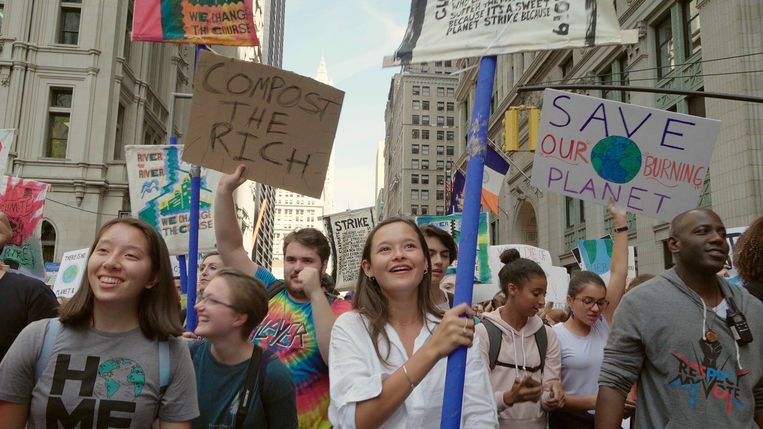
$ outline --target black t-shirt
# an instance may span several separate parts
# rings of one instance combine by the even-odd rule
[[[28,324],[36,320],[58,316],[58,302],[50,287],[41,281],[18,273],[6,272],[0,279],[0,362],[17,336]]]

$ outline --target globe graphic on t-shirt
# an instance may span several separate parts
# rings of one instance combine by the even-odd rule
[[[64,271],[63,276],[63,281],[66,283],[71,283],[76,278],[78,271],[78,266],[74,265],[73,265],[71,266],[70,266]]]
[[[98,368],[98,379],[96,383],[96,395],[101,398],[116,400],[134,401],[141,393],[145,384],[145,372],[142,367],[130,359],[126,358],[119,359],[109,359],[100,364]]]
[[[641,152],[637,145],[631,140],[622,136],[609,136],[599,141],[594,147],[591,153],[591,162],[594,169],[601,178],[608,181],[621,184],[629,182],[637,175],[641,168],[642,158]]]

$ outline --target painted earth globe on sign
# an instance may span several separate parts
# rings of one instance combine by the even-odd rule
[[[594,169],[601,178],[608,181],[621,184],[629,182],[637,175],[641,168],[642,158],[641,152],[637,145],[631,140],[622,136],[609,136],[599,141],[594,147],[591,153],[591,162]]]

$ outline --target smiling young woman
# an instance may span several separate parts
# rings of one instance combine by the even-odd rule
[[[431,265],[426,240],[413,221],[392,217],[377,225],[366,240],[353,310],[339,317],[332,330],[329,358],[331,401],[328,415],[336,428],[370,427],[393,428],[403,427],[432,428],[440,426],[447,356],[459,346],[471,347],[473,343],[474,323],[471,319],[472,311],[466,304],[458,305],[444,314],[435,307],[430,292]],[[489,383],[486,369],[476,349],[469,348],[467,357],[462,416],[462,427],[496,428],[497,420],[493,399],[486,387]]]
[[[198,415],[193,369],[187,348],[182,340],[175,337],[182,332],[177,316],[179,309],[167,247],[157,232],[144,222],[133,218],[112,220],[101,228],[91,249],[86,275],[77,293],[62,308],[60,320],[48,319],[32,323],[21,333],[0,365],[0,421],[9,428],[33,427],[58,426],[58,422],[89,427],[97,420],[100,426],[149,427],[158,416],[162,428],[190,428],[190,421]],[[47,361],[42,356],[43,345],[51,345]],[[59,325],[61,330],[53,336]]]

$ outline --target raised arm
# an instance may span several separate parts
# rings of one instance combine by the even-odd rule
[[[613,320],[613,316],[625,292],[628,267],[628,230],[614,233],[613,248],[610,269],[611,274],[607,290],[606,298],[609,304],[603,313],[608,323],[611,325]],[[609,202],[608,210],[613,217],[613,224],[614,228],[618,228],[627,227],[627,212],[614,206],[613,202]]]
[[[310,300],[312,308],[312,314],[315,327],[316,339],[321,356],[325,363],[329,363],[329,352],[331,332],[336,319],[336,317],[320,285],[320,272],[316,269],[312,267],[305,267],[298,275],[298,281],[303,284],[303,289],[306,295]]]
[[[253,275],[257,272],[258,265],[252,261],[243,246],[243,237],[238,226],[238,221],[236,217],[233,199],[233,191],[247,180],[242,177],[245,167],[240,164],[233,174],[223,176],[220,180],[215,197],[214,215],[216,243],[221,258],[226,266],[231,267]]]

